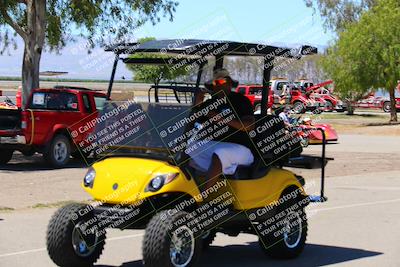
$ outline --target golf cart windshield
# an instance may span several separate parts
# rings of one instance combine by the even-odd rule
[[[180,150],[178,146],[184,143],[183,133],[187,124],[190,110],[190,104],[182,103],[147,103],[131,101],[108,101],[105,105],[103,111],[97,118],[98,122],[95,133],[97,140],[98,152],[116,153],[120,153],[128,151],[142,153],[149,152],[167,154],[173,155]]]

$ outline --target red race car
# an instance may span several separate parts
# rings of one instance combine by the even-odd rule
[[[391,107],[390,106],[390,100],[386,93],[384,93],[380,95],[378,95],[374,92],[370,92],[369,94],[359,101],[354,105],[359,108],[377,109],[381,109],[385,112],[390,112]],[[400,111],[400,91],[397,91],[395,94],[396,105],[396,109]]]
[[[317,129],[322,129],[325,133],[325,139],[327,143],[332,142],[338,142],[338,134],[332,126],[328,124],[324,124],[316,123],[314,124],[310,118],[305,118],[303,119],[299,118],[297,119],[293,119],[292,123],[294,128],[298,131],[298,135],[305,141],[302,141],[303,146],[307,146],[309,144],[322,144],[323,139],[322,132]]]

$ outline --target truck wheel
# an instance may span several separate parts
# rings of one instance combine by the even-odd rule
[[[65,166],[68,162],[69,161],[71,152],[70,143],[69,139],[64,135],[60,134],[57,134],[53,139],[47,151],[44,156],[47,161],[49,161],[52,166],[56,167],[60,167]]]
[[[0,165],[3,165],[8,163],[12,158],[13,153],[14,151],[9,149],[5,149],[5,150],[0,151]]]
[[[206,232],[202,235],[203,246],[203,250],[207,250],[213,242],[216,236],[216,231],[214,230],[210,230]]]
[[[293,108],[295,112],[295,113],[299,114],[301,113],[305,113],[306,109],[304,105],[301,101],[297,101],[293,104]]]
[[[195,234],[191,226],[190,226],[185,223],[180,223],[180,220],[184,222],[187,217],[188,213],[180,211],[172,215],[167,211],[162,211],[154,216],[147,225],[143,242],[143,262],[145,267],[155,267],[162,266],[167,267],[182,266],[180,267],[194,266],[198,260],[200,256],[202,248],[202,237],[195,238]]]
[[[326,102],[326,106],[325,111],[329,112],[333,112],[334,108],[333,103],[331,101],[327,100]]]
[[[77,266],[88,267],[93,265],[99,258],[104,248],[106,236],[104,230],[99,230],[93,222],[95,218],[92,211],[87,212],[83,215],[79,214],[88,210],[87,205],[77,204],[70,204],[61,208],[52,216],[47,229],[47,250],[50,257],[56,265],[66,267],[73,267]]]
[[[391,111],[391,105],[389,101],[387,101],[383,103],[383,108],[382,106],[383,111],[387,113]]]
[[[276,220],[270,227],[275,230],[265,236],[266,237],[260,235],[259,242],[261,249],[269,256],[273,258],[286,259],[294,258],[301,254],[305,245],[307,234],[307,220],[304,207],[300,206],[296,200],[285,197],[282,199],[289,199],[280,206],[276,214],[281,216],[275,216]],[[290,197],[290,194],[286,195]]]

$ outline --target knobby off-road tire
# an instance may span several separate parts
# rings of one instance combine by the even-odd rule
[[[79,211],[85,211],[86,205],[80,204],[70,204],[61,208],[52,216],[47,229],[47,250],[50,257],[55,264],[62,267],[90,267],[98,260],[104,248],[106,235],[105,232],[92,231],[93,234],[84,234],[76,227],[94,218],[92,211],[87,212],[84,216],[79,215]],[[86,229],[89,229],[95,225],[95,223],[90,223]],[[79,239],[82,241],[78,243]]]
[[[303,207],[297,204],[300,199],[302,198],[298,197],[295,199],[291,199],[279,206],[276,214],[286,211],[283,217],[275,221],[274,225],[276,230],[265,236],[259,236],[259,244],[262,250],[270,257],[280,259],[291,259],[300,255],[304,248],[307,236],[307,218]],[[288,223],[292,225],[290,233],[284,230],[288,225]]]
[[[179,220],[186,217],[188,213],[180,211],[170,216],[171,212],[163,211],[154,216],[147,225],[143,242],[143,262],[145,267],[157,267],[161,266],[166,267],[183,266],[181,267],[191,266],[195,266],[200,257],[202,249],[202,240],[201,236],[196,238],[195,234],[192,230],[191,226],[186,225],[186,223],[178,223]],[[177,253],[180,248],[181,252]]]
[[[4,165],[8,163],[11,159],[13,155],[13,152],[15,151],[8,149],[4,149],[6,150],[1,150],[0,153],[0,165]]]
[[[58,167],[62,167],[64,166],[69,162],[71,154],[71,146],[70,141],[65,135],[61,134],[57,134],[52,140],[48,148],[44,154],[44,156],[45,160],[49,162],[52,166],[58,168]]]

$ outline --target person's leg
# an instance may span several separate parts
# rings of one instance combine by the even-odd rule
[[[205,190],[209,189],[210,188],[217,182],[219,178],[222,173],[222,166],[221,162],[219,158],[215,153],[214,155],[213,153],[210,167],[207,173],[206,180],[206,186]]]

